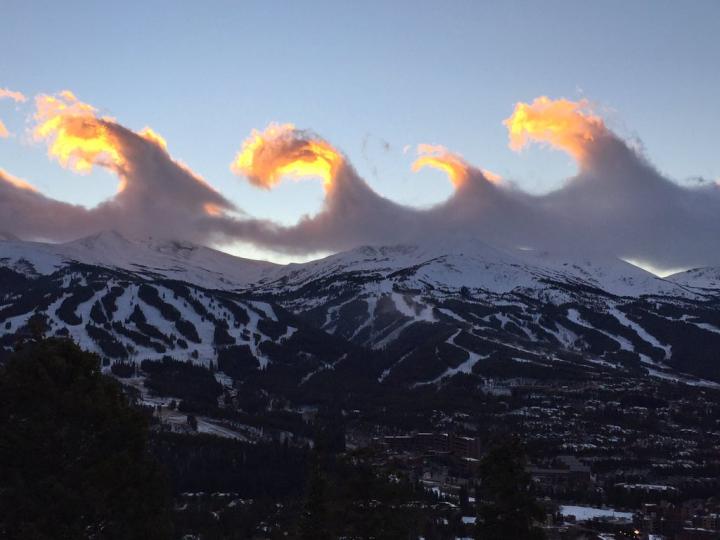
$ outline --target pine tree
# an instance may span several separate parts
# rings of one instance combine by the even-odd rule
[[[491,449],[483,459],[480,465],[481,484],[480,489],[480,500],[476,530],[476,538],[484,540],[505,540],[511,538],[515,540],[540,540],[545,538],[544,531],[533,523],[544,518],[543,508],[539,506],[530,492],[530,476],[526,469],[526,457],[521,444],[513,439],[498,445]]]
[[[327,482],[320,466],[320,461],[316,456],[313,460],[311,467],[302,514],[300,519],[299,530],[299,536],[300,540],[329,540],[331,537],[329,530],[327,500]]]
[[[0,370],[0,519],[0,537],[7,539],[117,539],[148,538],[163,539],[171,537],[170,500],[164,477],[155,461],[150,458],[146,447],[147,427],[143,415],[129,406],[118,384],[101,373],[97,356],[82,351],[69,340],[48,339],[25,343]]]
[[[314,431],[314,448],[319,455],[329,456],[345,452],[346,448],[346,440],[345,423],[341,409],[338,404],[333,404],[320,409],[315,420]]]

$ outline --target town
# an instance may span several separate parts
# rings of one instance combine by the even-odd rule
[[[665,540],[720,539],[720,391],[711,387],[683,385],[661,379],[624,379],[608,376],[604,381],[547,382],[518,379],[485,379],[477,401],[460,408],[452,392],[459,392],[463,381],[450,381],[438,394],[449,396],[450,403],[435,401],[436,410],[411,411],[399,397],[395,411],[390,400],[384,404],[383,422],[377,422],[377,410],[347,403],[330,415],[319,406],[295,405],[284,400],[268,398],[261,414],[256,410],[251,425],[231,381],[224,390],[222,418],[195,413],[179,400],[174,403],[175,413],[168,416],[168,400],[146,395],[160,424],[183,433],[211,433],[252,441],[279,442],[302,448],[312,446],[313,425],[331,425],[337,452],[350,456],[359,455],[379,475],[421,486],[429,499],[415,503],[437,517],[436,538],[473,538],[476,517],[475,500],[479,466],[493,440],[510,433],[521,438],[528,454],[526,468],[532,492],[545,511],[542,526],[549,539],[620,539]],[[191,425],[185,420],[190,413]]]

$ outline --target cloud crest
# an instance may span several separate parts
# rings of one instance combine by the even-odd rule
[[[149,235],[208,243],[229,243],[240,240],[287,253],[347,250],[362,244],[388,244],[461,233],[498,246],[523,247],[555,251],[595,252],[637,260],[661,268],[720,264],[720,187],[713,181],[692,188],[682,187],[659,174],[648,161],[608,128],[586,101],[553,100],[544,96],[527,103],[518,103],[506,121],[510,147],[518,151],[534,142],[565,151],[577,160],[579,172],[560,188],[545,195],[530,195],[509,181],[473,165],[442,146],[420,145],[412,170],[433,167],[445,172],[456,189],[448,199],[430,208],[420,209],[399,204],[374,192],[340,151],[312,132],[297,129],[292,124],[272,124],[262,131],[254,130],[242,146],[230,166],[234,173],[261,189],[271,189],[285,178],[318,178],[326,187],[323,208],[290,226],[251,217],[169,153],[167,142],[149,127],[135,133],[68,92],[36,98],[34,138],[47,144],[50,157],[79,175],[101,166],[118,176],[119,190],[113,197],[90,209],[47,198],[28,184],[0,170],[0,230],[20,237],[65,240],[110,228],[132,235]]]
[[[96,167],[105,168],[118,177],[118,191],[114,196],[91,209],[48,198],[25,183],[21,185],[8,172],[0,172],[0,230],[23,238],[64,241],[111,228],[134,237],[153,236],[209,242],[208,234],[199,230],[205,217],[239,212],[235,205],[212,188],[206,181],[169,155],[164,139],[148,127],[138,133],[124,127],[111,118],[100,116],[95,108],[78,100],[72,92],[66,91],[54,96],[42,95],[37,97],[33,135],[36,141],[47,143],[49,156],[73,172],[84,175]]]
[[[250,137],[246,139],[231,166],[231,170],[236,174],[245,176],[252,185],[266,189],[271,189],[285,177],[298,178],[315,176],[322,179],[326,189],[330,189],[338,168],[342,166],[344,159],[340,153],[325,141],[309,132],[296,129],[293,124],[279,124],[271,123],[263,132],[254,129]]]
[[[546,96],[541,96],[528,103],[517,103],[511,116],[502,123],[508,128],[511,149],[519,151],[532,142],[543,143],[567,152],[578,160],[583,159],[590,143],[609,134],[601,118],[592,113],[586,100],[575,102],[565,99],[552,100]]]

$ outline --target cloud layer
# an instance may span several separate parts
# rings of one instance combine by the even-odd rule
[[[41,95],[36,98],[35,128],[33,134],[36,140],[47,142],[49,155],[63,166],[80,174],[86,173],[97,167],[108,169],[118,176],[118,191],[112,198],[91,209],[48,198],[0,170],[0,230],[24,238],[63,241],[110,228],[134,236],[151,235],[166,238],[176,238],[204,242],[208,240],[206,233],[199,232],[199,222],[207,216],[238,211],[236,207],[200,177],[169,156],[163,139],[149,128],[137,133],[122,126],[112,119],[99,117],[95,108],[79,101],[70,91],[56,96]]]
[[[271,189],[285,178],[314,178],[323,181],[326,196],[320,212],[303,218],[292,227],[249,216],[168,153],[164,139],[149,128],[134,133],[111,118],[101,117],[93,107],[79,101],[70,91],[56,95],[36,97],[34,138],[47,144],[50,157],[80,175],[101,166],[118,175],[119,191],[112,198],[91,209],[49,199],[26,183],[0,169],[0,230],[25,238],[64,240],[110,228],[132,235],[149,235],[208,243],[229,243],[240,240],[287,253],[343,250],[363,244],[384,244],[413,241],[460,232],[498,246],[525,247],[555,251],[596,252],[636,260],[661,268],[720,264],[720,187],[710,182],[691,188],[683,187],[664,177],[591,111],[588,103],[539,97],[530,103],[518,103],[506,122],[511,148],[520,151],[529,144],[543,144],[569,153],[578,163],[578,174],[547,195],[530,195],[494,174],[472,165],[441,146],[420,145],[413,170],[429,166],[445,171],[455,190],[447,200],[426,210],[401,205],[374,192],[340,151],[318,136],[288,124],[273,124],[250,135],[231,164],[231,171],[261,189]]]

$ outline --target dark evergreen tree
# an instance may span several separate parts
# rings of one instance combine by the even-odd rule
[[[171,538],[170,501],[164,477],[156,462],[150,458],[146,448],[147,425],[142,414],[129,406],[118,384],[101,373],[97,356],[82,351],[68,340],[50,339],[24,343],[0,370],[0,537],[8,539],[103,539],[120,540],[142,538]]]
[[[315,422],[314,444],[317,452],[321,455],[332,455],[345,452],[346,448],[346,441],[345,422],[343,416],[342,411],[338,405],[335,404],[321,408],[318,412]]]
[[[327,482],[319,461],[316,456],[311,466],[302,513],[299,525],[299,536],[300,540],[329,540],[331,536],[329,529],[327,491]]]
[[[481,479],[476,538],[484,540],[505,540],[511,538],[515,540],[540,540],[545,538],[544,531],[534,524],[544,518],[544,511],[538,504],[530,491],[531,478],[526,469],[526,456],[519,440],[511,439],[493,447],[480,463],[480,475]]]

